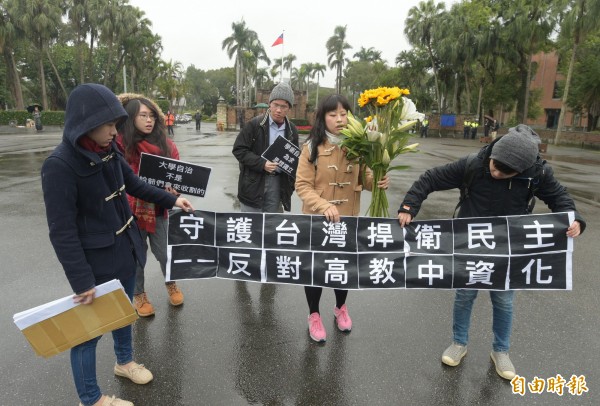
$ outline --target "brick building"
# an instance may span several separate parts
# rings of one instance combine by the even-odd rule
[[[559,58],[555,51],[550,53],[540,53],[533,56],[532,62],[536,64],[537,68],[531,80],[530,89],[541,89],[541,97],[540,104],[545,113],[534,120],[528,119],[526,124],[540,128],[557,128],[562,102],[562,93],[559,87],[559,82],[563,82],[565,78],[558,70]],[[570,111],[567,111],[564,123],[565,129],[572,129],[579,130],[587,127],[587,114],[574,114]]]

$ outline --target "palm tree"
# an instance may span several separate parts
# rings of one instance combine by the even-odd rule
[[[254,39],[249,45],[249,48],[243,54],[244,61],[243,66],[245,67],[244,74],[245,79],[242,87],[245,89],[243,105],[247,107],[250,105],[251,80],[255,77],[259,60],[261,60],[268,64],[271,63],[262,44],[258,39]],[[256,84],[254,84],[254,85],[256,89]]]
[[[171,104],[179,104],[179,100],[181,95],[181,87],[183,71],[183,67],[181,63],[170,60],[167,62],[161,61],[159,68],[160,69],[159,78],[157,83],[157,87],[162,96],[166,97]]]
[[[304,72],[304,77],[306,81],[306,100],[308,103],[309,94],[310,78],[311,78],[314,65],[313,63],[305,63],[301,65],[300,70]]]
[[[312,71],[311,76],[313,79],[316,74],[317,78],[317,91],[316,96],[315,107],[318,106],[319,90],[319,82],[320,76],[324,75],[325,72],[327,67],[325,65],[318,63],[313,63],[312,66]]]
[[[254,97],[257,102],[257,92],[258,88],[264,88],[264,85],[269,82],[271,78],[270,77],[267,67],[257,68],[254,74],[255,91],[255,95]]]
[[[381,52],[376,50],[372,47],[369,47],[367,50],[365,47],[361,47],[359,51],[353,55],[356,59],[357,57],[359,61],[370,62],[375,62],[382,61]]]
[[[42,97],[42,108],[48,109],[48,102],[44,66],[44,60],[46,56],[50,58],[48,48],[50,41],[58,35],[58,28],[62,23],[62,17],[61,2],[58,0],[16,0],[7,3],[9,13],[13,18],[16,26],[25,33],[38,52],[37,56]],[[66,98],[66,92],[58,75],[58,79]]]
[[[555,137],[554,144],[557,145],[559,141],[564,121],[571,82],[579,45],[585,40],[585,37],[597,27],[597,20],[600,13],[600,1],[586,0],[571,0],[569,4],[567,15],[562,24],[561,35],[570,37],[571,49],[571,56],[570,60],[562,97],[561,109]]]
[[[326,45],[328,56],[328,63],[330,68],[336,70],[336,92],[341,94],[341,86],[343,69],[347,60],[345,56],[345,50],[353,48],[346,41],[346,32],[347,26],[336,26],[334,30],[334,35],[328,39]]]
[[[516,54],[514,61],[520,77],[520,96],[518,101],[517,120],[524,123],[527,119],[529,110],[529,90],[532,72],[532,56],[542,49],[549,40],[549,36],[554,27],[557,14],[551,12],[554,3],[546,0],[512,0],[506,2],[505,7],[499,10],[499,15],[505,21],[502,34],[507,36],[508,40],[513,43]]]
[[[159,59],[160,51],[162,47],[160,39],[157,35],[153,34],[150,28],[151,22],[145,18],[140,18],[138,22],[131,32],[123,40],[120,48],[119,67],[124,66],[129,69],[129,81],[132,92],[136,87],[138,76],[143,76],[148,69],[153,69],[152,60]],[[140,16],[144,14],[139,10]],[[120,71],[118,67],[114,72]]]
[[[290,79],[291,77],[292,67],[294,60],[295,62],[297,58],[296,56],[292,54],[289,54],[283,58],[283,68],[284,70],[288,70],[290,73]]]
[[[222,49],[226,50],[229,58],[235,57],[236,83],[236,102],[239,107],[243,104],[243,89],[242,89],[244,70],[244,52],[250,48],[253,41],[258,40],[256,32],[247,28],[244,19],[237,23],[232,23],[232,28],[233,32],[231,36],[224,39],[222,43]]]
[[[0,47],[6,66],[6,70],[7,76],[6,80],[10,88],[11,93],[14,99],[16,108],[21,110],[25,109],[23,95],[21,84],[21,78],[14,56],[14,51],[18,35],[17,29],[14,24],[12,17],[9,15],[5,4],[0,4]]]
[[[68,0],[68,17],[69,23],[72,27],[75,37],[75,46],[77,49],[77,54],[79,66],[79,83],[85,83],[85,70],[84,57],[83,55],[85,39],[88,28],[87,29],[88,22],[87,17],[88,13],[88,9],[87,5],[90,3],[85,0]]]
[[[440,87],[439,89],[437,64],[433,52],[433,45],[436,39],[437,30],[441,26],[440,22],[440,18],[445,11],[445,3],[434,3],[434,0],[428,0],[426,1],[421,1],[418,6],[413,7],[409,10],[407,19],[406,19],[404,32],[411,44],[416,47],[422,47],[426,49],[428,53],[434,75],[436,95],[438,106],[438,112],[442,112],[441,106]]]

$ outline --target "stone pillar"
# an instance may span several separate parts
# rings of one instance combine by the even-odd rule
[[[227,105],[223,97],[219,97],[217,107],[217,122],[216,127],[217,131],[224,131],[226,125],[227,119]]]

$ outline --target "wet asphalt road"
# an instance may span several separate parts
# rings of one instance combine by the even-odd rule
[[[519,374],[527,379],[584,376],[589,391],[581,396],[549,393],[517,395],[511,392],[511,385],[497,375],[488,356],[491,349],[491,305],[487,294],[481,294],[474,309],[468,355],[459,367],[450,368],[440,364],[441,353],[451,341],[452,291],[351,291],[347,302],[355,326],[349,335],[335,330],[333,314],[334,294],[324,289],[321,310],[328,335],[326,345],[311,343],[307,331],[307,308],[302,287],[213,280],[180,282],[186,301],[179,309],[169,306],[157,262],[149,255],[146,280],[147,290],[156,310],[156,317],[138,320],[134,326],[136,360],[145,364],[155,375],[155,381],[141,387],[113,375],[112,339],[109,334],[100,341],[98,352],[98,380],[103,391],[132,401],[137,405],[564,405],[600,405],[600,319],[598,242],[600,238],[600,152],[550,146],[546,155],[558,177],[576,198],[578,208],[588,222],[588,230],[576,240],[573,261],[573,292],[519,292],[516,296],[511,356]],[[48,359],[37,357],[12,321],[12,314],[69,294],[69,285],[49,243],[39,176],[42,161],[61,138],[60,130],[47,128],[42,134],[0,127],[0,259],[4,283],[0,301],[0,406],[37,405],[76,405],[78,401],[70,373],[68,351]],[[236,133],[215,133],[214,124],[203,123],[201,133],[196,133],[192,124],[177,127],[175,138],[183,160],[214,168],[205,199],[191,199],[197,208],[218,211],[238,211],[236,197],[238,166],[230,151]],[[424,170],[470,153],[482,146],[476,140],[421,138],[421,153],[405,156],[412,169],[392,174],[392,187],[388,194],[393,212],[411,183]],[[451,218],[458,192],[440,192],[427,199],[418,218]],[[300,212],[300,201],[294,196],[293,212]],[[369,192],[363,194],[363,209],[367,207]]]

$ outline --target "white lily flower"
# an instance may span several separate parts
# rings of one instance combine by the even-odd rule
[[[368,131],[378,131],[378,128],[377,117],[374,117],[368,124],[367,122],[366,129]]]
[[[398,128],[399,131],[403,131],[407,130],[411,128],[415,125],[417,121],[415,120],[402,120],[404,121],[400,121]]]
[[[390,162],[391,161],[390,156],[387,150],[388,149],[384,150],[382,157],[382,163],[386,165],[388,165]]]
[[[400,117],[401,120],[423,120],[425,116],[423,113],[418,112],[415,105],[413,101],[405,97],[402,97],[403,101],[403,105],[402,110]]]
[[[379,139],[380,144],[385,148],[388,140],[388,134],[384,133],[382,133],[380,138]]]
[[[420,144],[418,143],[415,143],[411,144],[403,148],[404,151],[408,151],[413,150]]]
[[[371,131],[367,130],[367,136],[368,140],[372,142],[377,142],[375,141],[379,140],[382,135],[380,132],[376,131]]]

